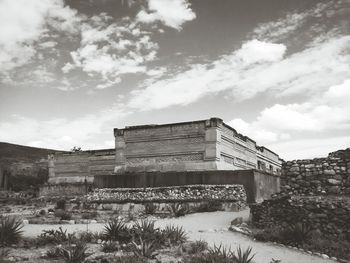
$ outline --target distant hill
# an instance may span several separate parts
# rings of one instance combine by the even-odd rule
[[[47,158],[47,155],[51,153],[60,152],[64,152],[62,151],[61,151],[50,149],[39,148],[20,145],[2,142],[0,142],[0,164],[4,165],[8,165],[14,163],[22,161],[23,162],[31,162],[31,163],[39,160],[42,158]]]

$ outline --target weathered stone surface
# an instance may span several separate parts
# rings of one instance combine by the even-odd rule
[[[341,183],[341,181],[339,180],[333,179],[331,178],[327,180],[328,183],[332,185],[340,185]]]
[[[282,192],[307,195],[310,194],[349,194],[350,190],[348,190],[350,183],[350,149],[342,150],[329,154],[328,158],[320,158],[301,160],[296,160],[285,162],[282,166],[281,188]]]
[[[293,224],[299,222],[305,222],[317,231],[327,236],[336,237],[341,236],[349,231],[350,227],[350,197],[342,196],[286,196],[264,201],[263,203],[250,206],[253,224],[258,227],[281,226],[285,224]]]
[[[212,119],[180,123],[175,123],[160,125],[152,125],[132,126],[114,130],[116,149],[116,168],[115,172],[122,173],[126,172],[171,171],[188,171],[219,170],[256,169],[278,174],[282,163],[278,155],[266,148],[258,146],[254,141],[247,137],[242,135],[218,118],[210,118]]]
[[[112,210],[112,206],[110,203],[116,203],[133,202],[138,203],[154,201],[163,201],[182,200],[186,201],[193,200],[231,200],[235,201],[246,202],[246,193],[242,185],[188,185],[186,186],[160,187],[154,188],[122,188],[102,189],[98,189],[87,195],[87,200],[91,202],[102,202],[110,204],[103,204],[103,209],[107,209]]]

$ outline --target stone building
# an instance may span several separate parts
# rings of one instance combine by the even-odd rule
[[[244,170],[255,169],[274,174],[279,174],[282,162],[278,155],[263,146],[258,146],[255,141],[241,134],[218,118],[213,118],[205,120],[157,125],[130,126],[123,129],[114,129],[115,143],[115,149],[62,153],[49,156],[49,185],[76,184],[92,184],[98,176],[108,176],[115,177],[121,174],[126,174],[144,172],[175,172],[231,170]]]
[[[255,141],[246,136],[241,135],[234,129],[218,118],[212,118],[210,119],[197,121],[156,125],[152,125],[130,126],[123,129],[114,129],[115,142],[116,148],[116,162],[115,173],[151,171],[197,171],[220,170],[234,170],[257,169],[266,171],[279,175],[282,162],[278,155],[263,146],[258,146]]]

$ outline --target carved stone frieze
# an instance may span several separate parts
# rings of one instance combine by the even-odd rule
[[[145,157],[128,157],[126,160],[126,164],[129,165],[143,165],[146,163],[153,163],[174,162],[194,161],[203,160],[203,155],[202,153],[199,153],[195,154],[189,154],[177,155],[165,156]]]

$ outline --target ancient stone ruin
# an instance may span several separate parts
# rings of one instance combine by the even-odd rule
[[[115,149],[107,149],[92,151],[83,151],[57,154],[49,156],[49,176],[48,185],[42,188],[41,195],[74,194],[85,194],[93,185],[100,188],[113,187],[148,187],[175,185],[206,184],[236,184],[251,185],[251,193],[248,199],[254,199],[263,196],[257,193],[262,188],[268,188],[268,194],[279,191],[279,176],[281,169],[282,161],[277,154],[262,146],[258,146],[255,141],[241,134],[218,118],[189,122],[154,125],[130,126],[123,129],[114,129],[115,143]],[[262,175],[259,180],[267,183],[265,186],[258,185],[255,171],[259,171]],[[245,175],[247,170],[251,171],[251,176]]]
[[[350,237],[350,148],[330,153],[328,157],[302,160],[294,160],[283,163],[281,179],[281,192],[274,195],[272,199],[266,200],[260,204],[251,205],[252,220],[256,227],[265,228],[288,225],[297,222],[302,222],[314,228],[324,235],[334,238],[339,238]]]

